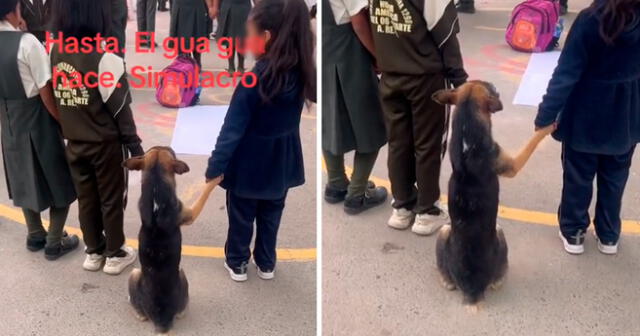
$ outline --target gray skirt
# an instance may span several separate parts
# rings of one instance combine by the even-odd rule
[[[217,38],[225,37],[236,38],[240,37],[241,38],[246,36],[246,23],[252,7],[250,0],[221,0],[220,11],[218,18]]]
[[[196,38],[207,37],[211,31],[211,21],[208,15],[208,10],[204,0],[173,0],[173,5],[171,9],[170,36],[182,38],[186,40],[190,38]]]

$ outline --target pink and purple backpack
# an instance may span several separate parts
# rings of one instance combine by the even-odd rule
[[[199,73],[198,65],[194,59],[190,57],[180,55],[171,64],[162,71],[161,75],[161,79],[156,89],[156,98],[159,103],[165,107],[178,108],[186,107],[194,105],[198,102],[201,89],[199,86],[199,81],[197,77]]]
[[[507,28],[506,35],[506,41],[513,49],[524,52],[541,52],[553,50],[557,45],[560,35],[558,31],[559,15],[560,12],[558,0],[526,0],[515,7],[512,13],[511,20]]]

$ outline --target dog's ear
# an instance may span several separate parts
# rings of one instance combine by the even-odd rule
[[[184,162],[179,160],[174,160],[173,166],[174,170],[175,173],[179,175],[189,172],[190,170],[189,166]]]
[[[456,89],[450,89],[446,90],[440,90],[435,92],[432,96],[432,100],[442,105],[455,105],[457,104],[458,92]]]
[[[142,170],[144,169],[145,159],[144,161],[144,156],[138,156],[136,157],[130,158],[126,160],[122,163],[122,166],[130,170]]]
[[[493,113],[504,110],[503,109],[503,105],[501,101],[498,97],[493,97],[493,96],[486,99],[485,104],[486,104],[485,109],[491,113]]]

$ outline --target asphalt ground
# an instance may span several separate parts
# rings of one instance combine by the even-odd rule
[[[306,184],[290,191],[281,226],[278,244],[280,261],[274,281],[259,280],[254,269],[250,268],[248,282],[239,284],[231,281],[223,267],[223,249],[227,227],[224,191],[218,188],[214,191],[198,221],[192,226],[183,228],[183,252],[182,265],[190,284],[190,302],[186,317],[175,323],[174,332],[179,335],[315,335],[316,331],[316,170],[316,113],[314,106],[304,112],[300,128],[305,162]],[[31,335],[45,336],[56,335],[98,336],[107,335],[153,335],[153,326],[148,322],[139,322],[134,316],[127,299],[127,281],[130,269],[118,277],[84,271],[81,266],[84,259],[82,248],[55,262],[46,261],[41,253],[30,253],[25,248],[26,228],[21,213],[8,198],[4,177],[0,182],[0,269],[4,270],[0,278],[0,301],[4,310],[0,325],[0,335],[14,336]],[[162,107],[155,101],[155,88],[132,89],[134,116],[145,148],[171,143],[177,110]],[[204,183],[207,156],[179,155],[191,168],[191,172],[177,178],[179,196],[187,206],[195,201]],[[136,204],[140,194],[140,175],[132,173],[130,184],[130,203],[125,215],[125,231],[129,244],[135,245],[140,223]],[[135,66],[153,67],[153,71],[159,71],[170,63],[158,48],[154,54],[127,53],[126,60],[129,69]],[[201,97],[201,105],[228,104],[232,94],[232,88],[205,88]],[[203,56],[204,70],[218,72],[226,68],[226,62],[212,54]],[[157,24],[158,42],[169,35],[169,13],[158,13]],[[77,207],[74,203],[67,225],[69,233],[78,233]],[[127,49],[132,51],[136,22],[129,20]]]
[[[389,203],[357,216],[347,216],[339,205],[323,205],[323,335],[357,335],[427,335],[640,335],[640,292],[637,281],[640,275],[640,208],[640,158],[636,155],[625,195],[622,217],[626,219],[618,256],[605,256],[598,252],[594,238],[588,234],[585,255],[572,256],[565,253],[560,242],[555,214],[559,203],[561,188],[560,144],[551,139],[546,139],[521,173],[514,179],[501,179],[501,206],[498,222],[504,230],[509,247],[509,270],[503,287],[497,291],[489,291],[480,312],[475,315],[469,315],[463,306],[459,291],[450,292],[441,287],[435,259],[435,237],[419,237],[408,231],[397,231],[387,227],[386,222],[392,211]],[[495,83],[506,108],[492,117],[494,138],[509,152],[515,153],[531,136],[536,109],[532,107],[514,106],[512,100],[531,55],[511,51],[504,41],[504,32],[511,10],[518,1],[509,0],[495,1],[476,1],[479,11],[473,15],[460,15],[462,31],[459,36],[467,69],[472,79],[482,79]],[[382,151],[373,172],[372,181],[389,188],[386,146]],[[579,10],[588,6],[588,1],[570,1],[571,13],[567,16],[566,31]],[[440,184],[444,195],[451,171],[448,156],[443,165]]]

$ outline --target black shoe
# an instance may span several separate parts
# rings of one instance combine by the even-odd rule
[[[60,243],[54,246],[50,247],[46,247],[44,253],[47,260],[53,261],[70,252],[77,248],[79,245],[79,239],[77,235],[69,235],[71,236],[66,236],[61,239]]]
[[[27,237],[26,244],[27,249],[32,252],[37,252],[41,250],[45,247],[46,243],[46,236],[45,238],[37,239]]]
[[[457,11],[460,13],[474,14],[476,11],[475,7],[473,2],[459,2],[457,6]]]
[[[169,9],[165,7],[159,7],[158,10],[160,12],[167,12]]]
[[[364,195],[348,199],[345,200],[344,206],[344,210],[347,214],[351,215],[355,215],[374,207],[382,204],[386,201],[387,197],[387,189],[383,187],[375,187],[377,188],[368,189]]]
[[[348,188],[340,189],[336,188],[327,184],[325,188],[325,193],[324,198],[326,202],[330,204],[334,204],[339,203],[344,201],[348,192]],[[371,181],[368,181],[367,189],[375,189],[376,187],[375,183]]]
[[[224,266],[226,270],[227,269],[231,278],[231,279],[237,282],[242,282],[247,281],[248,278],[247,273],[247,262],[243,262],[239,267],[232,267],[228,265],[225,260]]]

